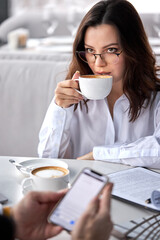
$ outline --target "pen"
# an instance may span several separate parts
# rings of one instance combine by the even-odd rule
[[[145,201],[146,204],[150,204],[151,203],[151,199],[150,198],[146,200]]]

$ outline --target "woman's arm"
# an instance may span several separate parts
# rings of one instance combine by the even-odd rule
[[[80,159],[92,159],[98,160],[121,163],[133,166],[142,166],[149,167],[160,168],[160,159],[159,161],[160,153],[160,102],[159,102],[154,112],[154,130],[153,135],[149,135],[144,137],[142,137],[133,142],[128,143],[116,144],[101,146],[95,146],[93,149],[93,157],[91,153],[85,155],[79,158]],[[143,124],[142,122],[142,126],[143,128]]]
[[[39,138],[38,153],[39,157],[52,158],[54,158],[63,157],[66,151],[68,145],[70,141],[70,133],[69,128],[73,113],[73,109],[74,107],[72,106],[68,108],[62,108],[55,104],[55,100],[53,99],[49,107],[47,112],[43,123],[39,134]]]
[[[83,98],[79,93],[75,92],[78,87],[78,83],[74,79],[78,78],[80,74],[79,72],[76,72],[71,80],[66,80],[61,82],[57,84],[57,87],[55,91],[55,96],[49,107],[47,112],[39,134],[39,138],[38,153],[39,157],[56,158],[60,157],[63,158],[69,145],[70,141],[70,129],[69,129],[71,121],[73,115],[74,103],[77,103],[83,99]]]

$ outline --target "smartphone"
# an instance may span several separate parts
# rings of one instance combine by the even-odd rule
[[[68,231],[72,231],[73,228],[76,222],[85,210],[90,201],[97,195],[99,194],[107,183],[108,181],[108,177],[89,168],[85,168],[79,175],[74,182],[71,188],[60,202],[58,203],[49,216],[48,221],[57,225],[61,226]]]
[[[7,202],[8,200],[1,192],[0,194],[0,203],[3,204]]]

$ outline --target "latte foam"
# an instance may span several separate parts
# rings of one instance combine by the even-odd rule
[[[67,174],[68,172],[68,170],[61,167],[39,167],[41,168],[34,169],[32,172],[32,174],[38,177],[47,178],[56,178],[61,177]]]

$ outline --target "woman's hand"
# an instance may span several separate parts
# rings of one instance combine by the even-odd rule
[[[93,152],[91,152],[89,153],[77,158],[79,160],[94,160],[93,156]]]
[[[79,78],[80,74],[77,70],[73,76],[71,80],[66,80],[58,83],[56,88],[55,91],[55,101],[58,106],[65,108],[67,108],[74,104],[79,103],[79,101],[83,100],[83,99],[82,95],[78,93],[75,89],[79,89],[79,85],[77,81],[75,81],[73,80]]]
[[[102,198],[100,198],[96,197],[95,199],[91,201],[84,213],[77,222],[72,232],[72,240],[80,240],[84,239],[89,240],[105,240],[109,239],[110,234],[113,226],[110,216],[110,205],[111,193],[113,184],[112,183],[108,183],[106,187],[105,187],[103,191]]]

